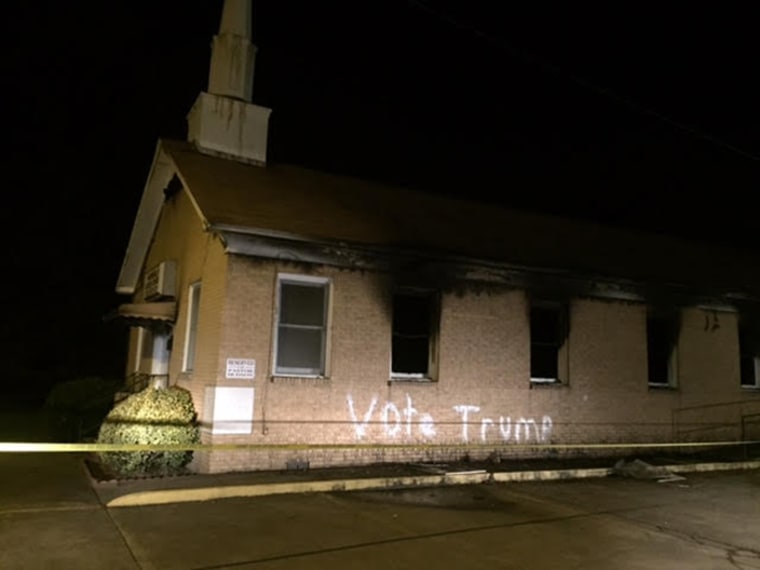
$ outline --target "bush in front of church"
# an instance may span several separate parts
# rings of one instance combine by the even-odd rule
[[[51,421],[52,436],[56,441],[73,442],[94,438],[105,417],[112,406],[114,401],[114,396],[118,388],[118,381],[96,377],[84,377],[70,380],[54,385],[49,392],[44,403],[44,409]]]
[[[195,411],[190,393],[186,390],[176,387],[162,389],[148,388],[127,398],[115,406],[109,413],[101,426],[98,437],[98,443],[117,444],[181,445],[196,445],[200,440]],[[99,453],[101,462],[118,476],[172,475],[182,473],[191,460],[194,452],[190,451],[120,451]]]

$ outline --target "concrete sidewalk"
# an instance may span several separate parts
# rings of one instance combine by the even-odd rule
[[[54,454],[0,455],[7,476],[16,486],[0,489],[0,568],[76,570],[83,568],[107,568],[111,570],[210,570],[224,568],[290,569],[417,568],[431,565],[441,570],[511,568],[544,570],[558,567],[596,569],[688,568],[695,570],[734,570],[738,568],[759,568],[760,469],[688,475],[687,482],[667,484],[617,477],[534,483],[418,487],[384,492],[316,493],[309,486],[289,489],[293,494],[109,508],[95,495],[82,467],[82,455]],[[200,484],[242,482],[307,483],[319,480],[335,483],[338,475],[356,475],[344,470],[315,470],[305,473],[267,473],[185,477],[146,482],[155,490],[211,489]],[[364,480],[383,471],[387,480],[399,475],[394,466],[366,467]],[[104,484],[134,492],[145,482]],[[497,465],[501,473],[530,473]],[[196,485],[182,488],[178,479]]]
[[[606,477],[613,474],[616,459],[603,458],[544,461],[542,460],[495,464],[451,464],[439,465],[391,464],[298,471],[269,471],[219,474],[192,474],[183,476],[107,481],[98,481],[84,468],[102,504],[108,507],[139,506],[282,494],[388,489],[486,483],[491,482],[541,481]],[[665,468],[672,473],[683,474],[697,472],[760,469],[760,458],[744,460],[722,460],[663,456],[646,459],[650,464]]]

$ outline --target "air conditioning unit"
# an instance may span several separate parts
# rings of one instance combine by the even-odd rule
[[[161,263],[146,272],[144,279],[145,300],[150,301],[167,298],[176,296],[176,261],[170,260],[161,262]]]

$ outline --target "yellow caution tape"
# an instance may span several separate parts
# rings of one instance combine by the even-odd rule
[[[760,444],[760,441],[710,441],[712,442],[618,443],[540,444],[529,443],[504,445],[459,443],[447,444],[281,444],[207,444],[175,445],[80,443],[43,443],[21,442],[0,442],[0,453],[41,452],[57,453],[62,452],[114,452],[147,451],[161,452],[166,451],[219,451],[252,450],[286,450],[295,451],[318,450],[385,450],[478,449],[504,450],[525,449],[539,450],[584,449],[655,448],[717,447]]]

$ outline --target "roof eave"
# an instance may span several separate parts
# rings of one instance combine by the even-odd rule
[[[531,290],[553,290],[570,294],[617,301],[644,303],[664,296],[710,310],[734,311],[743,303],[760,304],[760,300],[752,296],[718,291],[700,291],[680,283],[649,283],[637,280],[545,267],[526,267],[505,262],[461,256],[456,254],[313,240],[304,236],[289,235],[256,228],[218,224],[209,227],[221,236],[227,253],[272,259],[287,262],[321,264],[359,270],[395,271],[402,266],[423,267],[436,276],[443,267],[454,268],[457,280],[498,284]]]
[[[176,167],[170,156],[163,150],[161,140],[157,144],[149,174],[144,188],[131,234],[116,286],[116,292],[120,294],[133,294],[136,288],[143,265],[154,233],[159,219],[164,199],[163,191],[169,183],[176,171]]]

